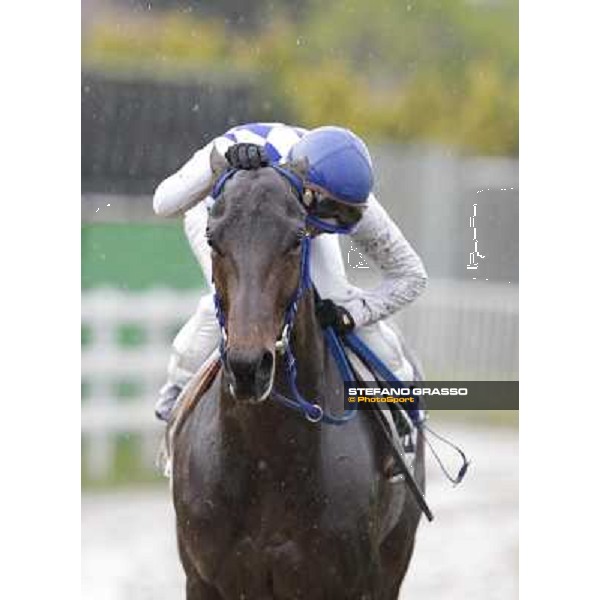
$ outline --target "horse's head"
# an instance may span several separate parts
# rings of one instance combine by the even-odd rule
[[[266,399],[272,389],[275,367],[275,344],[282,330],[286,310],[299,285],[302,243],[305,213],[290,182],[272,168],[266,167],[257,170],[236,172],[226,183],[210,212],[207,234],[212,250],[213,277],[216,290],[219,296],[227,331],[227,341],[224,374],[236,399],[257,402]],[[213,154],[213,170],[218,174],[224,165],[214,164],[218,158]]]

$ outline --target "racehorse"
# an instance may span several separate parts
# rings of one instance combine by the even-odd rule
[[[173,492],[180,559],[185,570],[187,600],[226,599],[396,599],[411,558],[421,511],[403,481],[390,480],[382,470],[390,451],[370,411],[362,411],[341,427],[312,421],[272,400],[273,391],[291,394],[281,355],[276,350],[287,308],[300,284],[301,250],[307,213],[291,183],[271,166],[233,173],[210,211],[207,234],[212,247],[213,277],[227,328],[223,367],[219,376],[186,418],[173,440]],[[306,292],[299,298],[290,343],[297,360],[297,386],[305,397],[319,402],[324,410],[339,414],[343,407],[343,380],[325,344],[323,333],[315,317],[315,295]],[[424,443],[419,431],[414,464],[416,481],[424,489]],[[224,166],[213,156],[213,170],[218,173]]]

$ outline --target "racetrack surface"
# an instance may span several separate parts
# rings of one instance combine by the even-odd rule
[[[402,592],[402,598],[416,600],[444,599],[459,600],[508,600],[517,598],[518,538],[518,435],[516,430],[445,423],[436,427],[463,447],[473,462],[463,485],[454,488],[443,478],[433,460],[428,460],[428,499],[436,517],[432,524],[423,520],[418,533],[416,549]],[[82,599],[89,600],[166,600],[184,598],[183,573],[178,562],[174,534],[174,519],[167,482],[164,487],[111,493],[84,494],[82,500]]]

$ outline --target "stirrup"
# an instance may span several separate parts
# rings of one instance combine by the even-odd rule
[[[157,419],[168,423],[179,398],[182,391],[182,387],[176,384],[167,383],[160,389],[158,400],[155,405],[154,413]]]

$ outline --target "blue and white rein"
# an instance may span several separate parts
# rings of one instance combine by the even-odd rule
[[[276,350],[283,354],[288,382],[292,397],[288,398],[273,389],[271,395],[278,403],[301,413],[311,422],[321,422],[333,425],[343,425],[356,416],[356,408],[346,409],[342,415],[336,416],[325,412],[319,404],[307,401],[299,391],[296,383],[297,375],[296,361],[290,343],[290,338],[298,308],[298,304],[304,293],[314,288],[310,273],[311,234],[306,230],[301,241],[301,251],[299,284],[293,297],[286,310],[280,339],[276,343]],[[345,383],[354,380],[354,374],[343,348],[342,340],[362,361],[387,381],[402,383],[370,349],[352,332],[345,333],[342,339],[332,327],[328,327],[323,330],[327,344],[335,359],[343,379]],[[227,335],[225,317],[220,296],[215,288],[214,299],[217,319],[221,330],[220,353],[224,365],[226,355],[226,343]],[[349,233],[352,228],[333,225],[311,215],[306,215],[305,224],[329,233]],[[302,179],[292,172],[274,164],[270,166],[290,183],[301,199],[305,188]],[[219,177],[213,189],[212,196],[215,201],[220,196],[226,183],[238,170],[230,169]],[[420,412],[417,407],[407,412],[415,425],[420,421]]]

